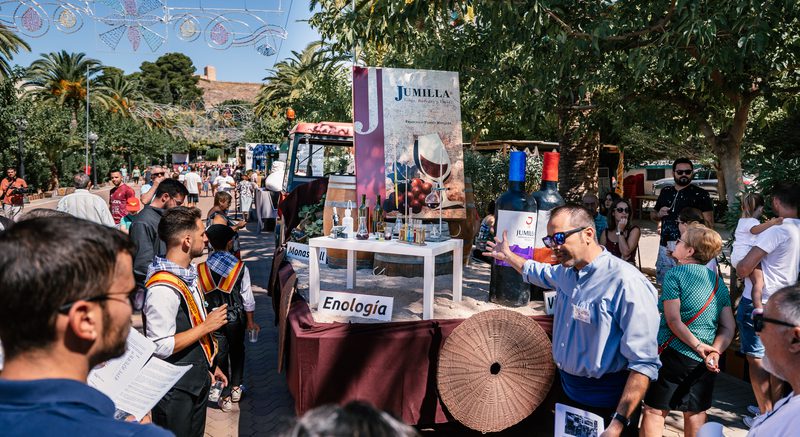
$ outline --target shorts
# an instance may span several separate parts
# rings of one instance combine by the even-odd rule
[[[705,363],[692,359],[669,347],[659,356],[663,366],[659,369],[659,375],[657,380],[651,383],[643,401],[647,406],[661,410],[674,410],[688,412],[702,412],[708,410],[712,404],[712,398],[716,374],[707,370]]]
[[[736,314],[736,319],[740,334],[740,350],[742,353],[755,358],[760,358],[764,357],[765,349],[759,337],[755,332],[752,317],[752,312],[754,308],[752,300],[742,296]]]
[[[667,246],[659,246],[659,250],[657,259],[656,264],[656,281],[658,285],[662,284],[664,278],[667,272],[671,269],[677,265],[676,260],[667,254]]]
[[[199,200],[199,194],[193,193],[189,193],[187,196],[187,202],[190,203],[197,203]]]

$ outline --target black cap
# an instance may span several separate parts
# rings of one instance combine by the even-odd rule
[[[206,234],[210,244],[216,250],[225,250],[228,242],[232,240],[236,233],[230,226],[219,224],[214,224],[207,228]]]

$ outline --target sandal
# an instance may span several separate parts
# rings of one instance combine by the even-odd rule
[[[232,411],[233,407],[233,403],[231,397],[226,397],[224,398],[220,398],[219,402],[219,406],[222,411],[227,413],[228,412]]]
[[[232,402],[239,402],[241,399],[243,391],[243,387],[241,386],[236,386],[231,389],[231,396]]]

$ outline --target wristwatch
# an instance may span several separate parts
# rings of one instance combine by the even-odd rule
[[[621,234],[621,232],[617,230],[616,232],[615,230],[615,235],[618,236],[622,235]]]
[[[630,424],[630,419],[624,416],[617,412],[615,412],[612,417],[611,420],[616,420],[620,422],[623,426],[627,428]]]

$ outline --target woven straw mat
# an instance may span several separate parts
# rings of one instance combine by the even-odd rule
[[[554,379],[555,367],[552,357],[551,343],[545,332],[533,319],[509,310],[497,309],[476,314],[457,326],[446,340],[440,352],[437,376],[438,389],[442,401],[454,418],[467,427],[484,433],[501,431],[519,422],[529,416],[547,396]]]

